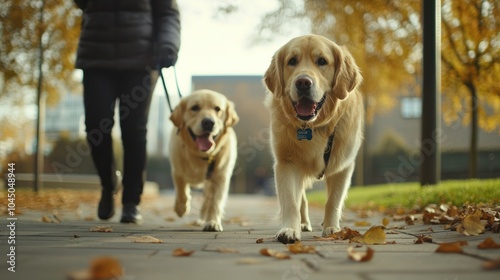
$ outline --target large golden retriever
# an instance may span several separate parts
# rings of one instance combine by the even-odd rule
[[[172,175],[176,192],[175,211],[180,218],[190,212],[190,186],[204,187],[205,198],[201,210],[199,222],[205,225],[203,231],[222,231],[223,229],[221,221],[229,189],[230,180],[237,157],[237,142],[236,135],[232,127],[240,120],[235,111],[233,103],[220,93],[205,89],[196,91],[182,99],[180,103],[174,110],[170,118],[175,127],[171,134],[170,143],[170,156]]]
[[[295,38],[284,45],[274,55],[272,61],[264,76],[264,82],[271,94],[266,98],[266,104],[271,113],[271,136],[272,150],[275,160],[275,182],[280,205],[281,227],[275,238],[283,243],[292,243],[301,239],[301,231],[313,231],[308,215],[308,205],[305,191],[316,180],[326,178],[327,201],[324,214],[322,235],[327,236],[341,229],[339,223],[355,164],[356,155],[362,142],[364,111],[362,95],[357,88],[362,80],[359,69],[350,53],[327,38],[317,35],[308,35]]]

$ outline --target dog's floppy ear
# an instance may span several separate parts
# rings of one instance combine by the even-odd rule
[[[275,97],[279,97],[283,95],[284,86],[283,69],[283,61],[284,51],[282,47],[275,53],[268,68],[265,73],[264,78],[264,82],[269,91],[275,95]]]
[[[356,64],[353,57],[347,49],[339,46],[332,42],[332,52],[334,56],[335,60],[335,71],[332,89],[333,92],[338,99],[342,100],[346,98],[350,92],[352,92],[362,81],[362,77],[359,68]]]
[[[225,123],[223,124],[227,127],[230,127],[236,125],[239,121],[239,117],[236,112],[234,107],[235,107],[233,102],[229,101],[227,101],[226,116]]]
[[[182,128],[184,124],[183,117],[185,109],[185,101],[181,100],[180,102],[174,109],[170,116],[170,119],[176,127],[180,129]]]

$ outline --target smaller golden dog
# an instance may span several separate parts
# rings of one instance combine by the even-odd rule
[[[204,225],[203,231],[224,231],[221,222],[228,194],[230,180],[235,164],[237,156],[237,142],[236,135],[232,127],[240,120],[235,110],[233,103],[220,93],[210,90],[204,89],[196,91],[182,99],[180,103],[174,110],[170,118],[175,127],[171,134],[170,143],[170,154],[171,168],[176,194],[175,211],[180,218],[190,212],[190,186],[204,188],[205,197],[201,210],[199,223]]]

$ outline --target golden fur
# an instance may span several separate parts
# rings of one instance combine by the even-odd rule
[[[200,223],[204,224],[204,231],[223,231],[221,221],[229,188],[230,178],[237,158],[237,144],[236,135],[232,127],[239,121],[232,102],[227,100],[225,96],[217,92],[205,89],[196,91],[182,99],[180,103],[174,110],[170,118],[175,127],[171,134],[170,143],[170,157],[172,172],[176,193],[175,212],[181,217],[189,213],[190,209],[190,186],[204,187],[205,196],[200,215]],[[205,118],[213,121],[213,128],[208,131],[204,130],[202,122]],[[212,173],[207,177],[207,172],[212,159],[214,163]],[[205,135],[205,140],[199,141],[205,144],[197,144],[198,135]]]
[[[271,113],[271,136],[272,150],[275,160],[275,183],[280,204],[281,228],[275,238],[284,243],[292,243],[301,239],[301,231],[312,231],[305,192],[323,171],[326,181],[327,201],[324,214],[322,235],[327,236],[341,229],[339,223],[344,202],[354,168],[356,155],[362,142],[364,111],[362,94],[356,89],[363,79],[351,55],[347,50],[324,37],[316,35],[296,37],[280,48],[274,55],[271,63],[264,76],[264,82],[271,94],[266,98],[266,104]],[[335,130],[333,147],[326,168],[323,156],[329,137]],[[310,128],[312,132],[312,140],[297,140],[297,130]],[[309,81],[307,89],[299,89],[305,82]]]

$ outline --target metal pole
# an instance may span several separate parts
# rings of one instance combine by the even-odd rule
[[[43,44],[42,42],[43,28],[44,0],[42,0],[40,9],[39,22],[39,63],[38,67],[39,73],[37,91],[37,103],[38,109],[37,113],[36,140],[35,160],[34,177],[34,191],[37,192],[41,189],[42,185],[41,175],[43,174],[44,160],[44,146],[45,130],[44,126],[45,112],[45,98],[43,94],[42,81],[43,83],[43,74],[42,70],[43,62]]]
[[[422,186],[439,184],[441,169],[440,146],[440,138],[441,133],[440,126],[441,115],[440,74],[440,55],[441,47],[440,43],[441,39],[440,29],[441,19],[441,0],[422,0],[423,21],[423,75],[422,100],[421,157],[422,155],[420,182]]]

